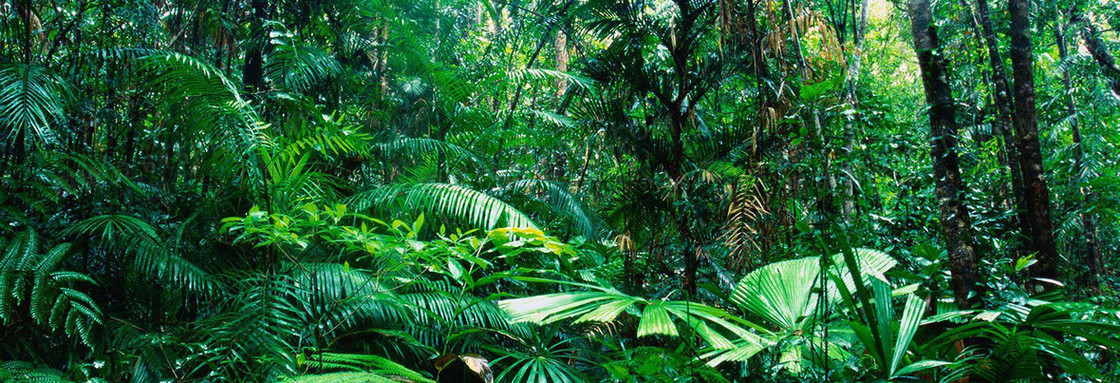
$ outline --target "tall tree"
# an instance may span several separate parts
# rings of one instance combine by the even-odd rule
[[[1096,223],[1094,215],[1086,209],[1092,198],[1092,193],[1083,185],[1083,178],[1088,170],[1085,163],[1082,134],[1070,71],[1066,68],[1063,72],[1062,82],[1066,100],[1067,112],[1069,114],[1073,145],[1074,157],[1072,184],[1078,191],[1083,200],[1076,202],[1081,228],[1081,234],[1085,240],[1083,246],[1084,253],[1083,257],[1088,270],[1082,276],[1081,285],[1095,289],[1097,285],[1100,271],[1100,258],[1097,243]],[[1066,25],[1062,19],[1062,13],[1058,12],[1054,31],[1059,50],[1060,59],[1064,63],[1069,56],[1066,32]],[[1077,10],[1071,16],[1071,21],[1076,20]]]
[[[848,59],[847,74],[843,91],[844,101],[853,112],[845,117],[845,136],[844,151],[849,154],[854,150],[857,125],[857,121],[861,118],[858,91],[859,78],[862,65],[865,36],[868,25],[868,0],[861,0],[858,7],[852,7],[853,29],[852,37],[853,49],[845,55]],[[849,176],[842,177],[841,186],[845,196],[841,206],[841,215],[849,222],[853,219],[856,212],[856,196],[855,183],[851,176],[853,172],[850,164],[845,163],[843,171]],[[842,48],[844,42],[840,40]],[[838,33],[838,37],[843,35]]]
[[[693,182],[689,177],[695,167],[696,155],[686,149],[688,135],[698,129],[697,111],[707,95],[720,85],[722,64],[709,37],[716,21],[718,3],[710,0],[676,0],[668,3],[658,12],[643,12],[644,3],[625,0],[612,0],[593,4],[597,19],[591,23],[602,37],[617,36],[606,50],[622,65],[603,66],[604,73],[591,75],[609,81],[625,80],[618,85],[646,99],[641,103],[651,108],[640,127],[616,132],[631,146],[638,158],[652,169],[663,172],[667,182],[664,213],[669,218],[672,228],[680,242],[679,253],[683,259],[684,269],[679,278],[682,288],[691,295],[696,293],[698,272],[704,235],[694,225],[702,219],[688,191]]]
[[[951,89],[949,84],[947,60],[942,56],[936,28],[932,21],[931,7],[928,0],[909,0],[908,8],[915,51],[917,55],[928,111],[931,134],[931,155],[933,162],[936,195],[939,201],[941,228],[950,259],[951,282],[957,304],[963,307],[970,304],[970,294],[978,285],[974,245],[968,208],[964,204],[963,185],[956,146],[958,132]]]
[[[1022,173],[1019,163],[1020,152],[1018,143],[1013,130],[1013,101],[1003,59],[1001,56],[991,16],[991,12],[987,0],[977,0],[977,12],[990,67],[992,72],[991,76],[995,113],[996,125],[1003,141],[1011,183],[1015,206],[1018,212],[1016,221],[1021,236],[1030,237],[1031,233],[1030,219],[1026,210],[1026,197]]]
[[[1032,51],[1030,31],[1030,5],[1028,0],[1009,0],[1011,46],[1010,51],[1014,85],[1014,124],[1020,148],[1020,166],[1023,176],[1026,193],[1026,208],[1031,224],[1030,244],[1038,263],[1031,271],[1035,277],[1054,279],[1057,275],[1057,255],[1051,221],[1049,193],[1043,165],[1035,106],[1035,94]]]
[[[704,1],[676,0],[675,4],[677,9],[676,26],[661,30],[658,37],[668,49],[675,80],[662,86],[654,86],[650,89],[669,116],[669,133],[670,149],[667,157],[663,159],[664,168],[672,181],[674,198],[681,198],[681,187],[686,172],[685,167],[688,161],[684,148],[683,133],[695,124],[695,106],[712,87],[710,75],[714,67],[703,67],[704,61],[696,56],[701,50],[702,40],[711,20],[709,14],[714,3]],[[697,293],[697,273],[701,249],[694,235],[686,209],[673,208],[672,215],[681,238],[686,244],[684,248],[685,269],[682,278],[682,285],[691,297]]]

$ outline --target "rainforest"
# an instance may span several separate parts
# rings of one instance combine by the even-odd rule
[[[0,383],[12,382],[372,382],[376,383],[763,382],[1119,382],[1120,372],[1120,60],[1120,1],[1099,0],[0,0]]]

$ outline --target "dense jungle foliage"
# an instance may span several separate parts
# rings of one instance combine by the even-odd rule
[[[1120,2],[1107,0],[0,0],[0,382],[1120,382],[1120,275],[1120,63]]]

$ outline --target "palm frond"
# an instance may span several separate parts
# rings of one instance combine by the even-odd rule
[[[507,203],[487,194],[458,185],[433,183],[397,186],[388,186],[365,191],[350,198],[349,202],[358,211],[364,211],[371,208],[402,214],[416,215],[422,213],[429,217],[441,217],[451,222],[479,228],[491,229],[501,227],[537,228],[536,224],[524,213]]]
[[[449,142],[430,138],[399,137],[394,139],[373,144],[372,148],[374,152],[382,156],[382,158],[391,157],[411,159],[422,159],[441,154],[448,156],[450,160],[467,161],[483,171],[488,169],[486,162],[471,151]]]
[[[499,306],[508,313],[514,322],[530,322],[538,324],[547,324],[574,319],[573,323],[591,322],[608,323],[615,321],[621,314],[628,313],[638,317],[637,336],[661,335],[675,337],[680,335],[677,320],[692,329],[692,333],[697,335],[720,353],[736,350],[742,351],[742,361],[769,346],[772,342],[746,329],[764,330],[760,327],[733,316],[721,309],[688,301],[653,301],[624,294],[614,290],[573,283],[564,283],[592,289],[593,291],[555,293],[500,301]],[[555,283],[563,282],[527,278],[526,280]],[[719,361],[727,360],[725,356]]]
[[[589,208],[565,187],[557,182],[530,179],[515,181],[506,186],[507,190],[518,192],[540,200],[546,203],[554,212],[570,218],[581,234],[590,239],[598,239],[606,224]]]
[[[260,177],[257,154],[273,146],[273,141],[266,132],[267,125],[252,106],[241,96],[238,86],[224,75],[222,71],[194,57],[174,52],[154,52],[138,59],[141,69],[154,74],[152,85],[155,94],[163,94],[176,105],[176,114],[185,124],[189,124],[195,131],[203,132],[223,152],[228,153],[233,157],[224,164],[233,168],[218,167],[219,172],[235,169]],[[157,92],[164,88],[168,92]]]
[[[37,366],[27,362],[17,361],[0,362],[0,380],[7,382],[36,383],[72,383],[73,381],[66,378],[65,374],[61,371],[46,367]]]
[[[7,135],[14,138],[18,132],[25,132],[27,140],[42,145],[56,144],[58,137],[56,125],[65,119],[65,106],[72,93],[71,86],[63,78],[52,73],[46,68],[34,65],[22,64],[13,64],[0,69],[0,121],[8,130]]]
[[[434,383],[434,381],[422,374],[386,358],[374,355],[360,354],[328,353],[313,354],[304,362],[304,366],[319,370],[332,370],[339,369],[366,374],[369,379],[388,379],[384,381],[396,382],[403,381],[421,383]],[[295,379],[299,382],[306,381],[300,379],[310,379],[309,374]],[[314,379],[322,379],[321,376]],[[334,375],[339,378],[342,375]]]
[[[335,373],[305,375],[294,377],[283,380],[283,382],[300,383],[391,383],[415,381],[416,380],[400,380],[385,376],[379,373],[363,372],[337,372]],[[430,379],[425,382],[431,382]]]
[[[811,291],[818,286],[820,273],[819,256],[772,263],[750,273],[737,284],[731,296],[732,301],[748,312],[764,318],[785,330],[792,331],[802,327],[816,309],[818,296]]]
[[[535,68],[527,68],[506,73],[509,78],[516,83],[521,83],[525,81],[552,80],[550,81],[564,81],[584,89],[591,89],[593,84],[593,80],[568,73],[554,70]]]
[[[317,47],[300,44],[292,44],[287,41],[280,41],[288,39],[273,38],[272,50],[269,54],[264,70],[267,76],[273,83],[282,85],[288,89],[303,92],[339,74],[342,70],[341,66],[335,58],[327,52]]]
[[[132,254],[130,267],[149,278],[170,282],[192,291],[207,293],[220,291],[222,286],[209,272],[187,259],[177,252],[173,242],[164,241],[150,224],[130,215],[116,214],[95,216],[78,222],[63,232],[67,235],[84,236],[99,239],[101,243],[115,246],[115,250]]]

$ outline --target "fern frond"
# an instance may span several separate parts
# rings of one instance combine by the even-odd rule
[[[61,331],[70,336],[77,336],[87,345],[92,347],[92,324],[101,322],[101,311],[97,304],[87,294],[72,287],[81,282],[93,282],[92,278],[78,272],[57,270],[68,254],[71,245],[64,243],[40,253],[37,234],[29,230],[10,242],[0,261],[0,320],[6,323],[15,316],[14,309],[20,302],[27,301],[30,318],[37,324],[53,331]]]

